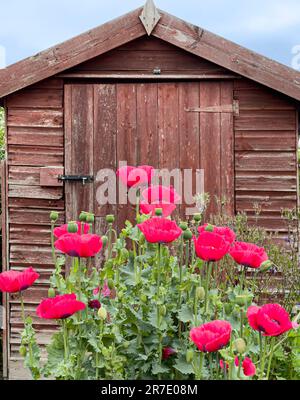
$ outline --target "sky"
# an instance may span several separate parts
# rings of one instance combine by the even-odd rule
[[[158,7],[187,21],[199,26],[282,63],[300,70],[300,0],[294,0],[179,0],[155,0]],[[132,10],[144,4],[145,0],[0,0],[0,66],[4,67],[75,36]]]

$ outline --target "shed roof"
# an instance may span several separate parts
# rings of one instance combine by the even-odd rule
[[[186,22],[163,11],[158,10],[161,16],[151,35],[165,41],[191,53],[210,61],[240,75],[262,84],[300,101],[300,73],[295,70],[245,48],[192,24]],[[42,52],[18,62],[0,71],[0,99],[19,90],[64,71],[90,59],[96,57],[146,34],[145,28],[140,18],[143,8],[139,8],[127,14],[93,29]]]

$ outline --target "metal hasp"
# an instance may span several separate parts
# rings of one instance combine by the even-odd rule
[[[152,32],[161,18],[161,16],[158,11],[153,1],[154,0],[147,0],[147,1],[140,16],[141,21],[148,35],[150,36]]]
[[[91,183],[94,181],[94,177],[93,176],[83,175],[82,176],[78,175],[59,175],[58,178],[59,181],[67,182],[65,181],[74,182],[82,182],[83,186],[84,185],[87,183]]]

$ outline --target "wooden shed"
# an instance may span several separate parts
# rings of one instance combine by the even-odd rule
[[[127,207],[99,207],[95,198],[98,183],[95,174],[102,168],[117,168],[118,161],[127,161],[129,165],[150,164],[157,168],[188,168],[205,170],[205,190],[216,196],[225,195],[229,200],[227,212],[247,211],[250,220],[284,237],[287,229],[280,215],[281,209],[297,207],[297,166],[296,153],[298,136],[300,91],[300,73],[155,8],[153,2],[148,0],[146,6],[6,68],[0,71],[0,101],[6,111],[7,157],[3,173],[2,197],[3,201],[3,269],[21,269],[32,265],[42,274],[37,285],[25,292],[26,309],[33,317],[39,331],[38,340],[45,344],[54,327],[50,322],[38,320],[35,316],[35,309],[41,298],[47,294],[47,283],[53,267],[49,245],[50,241],[49,210],[60,211],[60,222],[73,218],[82,210],[93,211],[96,216],[96,232],[102,232],[104,216],[109,212],[116,213],[119,222],[125,219]],[[11,296],[5,299],[6,316],[4,336],[4,374],[13,379],[24,375],[18,351],[22,326],[19,299]],[[58,180],[59,175],[95,176],[94,182],[84,184]],[[253,202],[258,202],[262,210],[260,216],[254,217]]]

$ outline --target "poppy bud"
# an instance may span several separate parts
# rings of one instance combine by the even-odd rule
[[[201,301],[204,300],[205,296],[205,289],[202,287],[197,287],[196,290],[196,298]]]
[[[94,223],[95,219],[95,218],[94,214],[88,213],[86,217],[86,222],[89,223]]]
[[[79,221],[84,222],[86,221],[87,213],[83,211],[82,211],[79,216]]]
[[[201,220],[201,214],[199,213],[195,214],[194,215],[194,219],[196,222],[200,222]]]
[[[268,260],[264,262],[263,262],[260,267],[259,270],[261,272],[267,272],[272,267],[273,263],[269,260]]]
[[[19,350],[20,355],[23,357],[25,357],[27,353],[27,350],[25,346],[23,345],[22,345]]]
[[[56,222],[57,221],[59,217],[59,213],[55,211],[51,211],[50,215],[50,219],[52,222]]]
[[[98,315],[101,320],[106,320],[107,318],[107,312],[105,308],[103,307],[101,307],[98,311]]]
[[[194,351],[192,349],[188,349],[186,353],[186,359],[187,363],[191,363],[194,357]]]
[[[113,279],[108,279],[107,283],[110,290],[114,289],[114,283]]]
[[[91,309],[94,309],[99,310],[101,307],[101,302],[100,304],[99,300],[95,299],[95,300],[88,301],[90,302],[88,304]]]
[[[101,237],[102,243],[104,248],[107,244],[108,242],[108,237],[104,235],[104,236]]]
[[[115,219],[114,215],[107,215],[106,218],[106,222],[112,224],[115,220]]]
[[[184,231],[183,236],[184,240],[191,240],[193,236],[193,235],[191,231],[192,230],[187,229],[189,230]]]
[[[213,232],[214,228],[214,226],[210,224],[207,224],[206,228],[205,226],[205,231],[212,232]]]
[[[156,208],[155,211],[155,215],[158,216],[162,216],[163,212],[162,208]]]
[[[188,229],[188,224],[185,222],[181,222],[179,225],[180,228],[184,231]]]
[[[78,226],[76,222],[69,222],[68,224],[67,231],[68,229],[68,233],[77,233],[78,231]]]
[[[234,349],[240,354],[243,354],[246,350],[246,343],[243,338],[239,338],[235,340],[233,344],[234,345]]]
[[[54,298],[56,294],[55,295],[55,291],[54,288],[49,288],[48,291],[48,298]]]
[[[167,312],[166,306],[165,305],[161,305],[163,306],[160,306],[160,314],[161,316],[165,316]]]
[[[253,294],[249,293],[248,294],[244,294],[238,295],[235,296],[235,303],[240,306],[245,306],[250,305],[251,302],[253,298]]]
[[[126,349],[130,346],[130,342],[129,341],[125,341],[123,344],[124,348]]]

